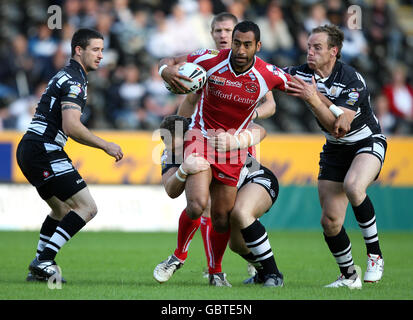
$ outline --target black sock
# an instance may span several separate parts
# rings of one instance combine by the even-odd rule
[[[84,227],[86,223],[78,214],[71,210],[60,222],[51,238],[46,246],[38,258],[40,260],[53,260],[58,252],[64,244],[68,241],[79,231]]]
[[[339,267],[341,272],[346,278],[350,278],[355,272],[354,265],[351,252],[351,244],[347,234],[343,226],[339,233],[335,236],[329,237],[324,234],[325,240]]]
[[[372,202],[367,195],[365,199],[359,206],[355,207],[353,205],[353,210],[357,221],[362,232],[367,250],[367,254],[379,254],[382,258],[382,253],[380,249],[378,235],[377,231],[375,211]]]
[[[254,256],[254,262],[261,264],[264,274],[276,274],[280,276],[280,273],[277,267],[268,237],[264,226],[256,219],[251,225],[245,228],[240,230],[243,237],[247,246],[251,251]]]
[[[47,216],[42,225],[40,231],[39,242],[38,240],[37,251],[36,256],[38,257],[45,247],[55,231],[59,223],[59,221],[52,218],[48,215]]]

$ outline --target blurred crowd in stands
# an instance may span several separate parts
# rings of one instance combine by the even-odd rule
[[[413,126],[413,0],[368,0],[350,1],[328,0],[324,1],[306,0],[123,0],[65,0],[57,1],[35,0],[3,0],[0,5],[0,130],[13,129],[24,131],[29,124],[37,102],[51,77],[70,60],[70,42],[73,32],[80,27],[96,28],[105,38],[104,58],[98,71],[89,73],[88,100],[81,120],[91,129],[150,130],[156,129],[164,116],[175,113],[184,96],[169,94],[158,74],[158,61],[162,57],[188,53],[200,48],[214,48],[210,33],[210,23],[214,15],[223,11],[231,12],[241,20],[254,20],[261,28],[262,51],[258,55],[266,61],[281,67],[306,63],[307,34],[316,26],[331,23],[341,26],[346,38],[342,51],[342,61],[355,66],[364,77],[371,93],[371,102],[385,134],[413,134]],[[278,92],[274,92],[277,104],[277,114],[262,122],[269,132],[290,133],[318,133],[319,129],[309,109],[299,100]],[[62,10],[62,29],[50,29],[47,22],[51,15],[47,9],[52,5],[58,5]],[[355,17],[347,10],[352,4],[361,7],[361,29],[349,29],[347,20]]]

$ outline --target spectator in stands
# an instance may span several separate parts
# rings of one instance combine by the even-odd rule
[[[211,35],[211,30],[210,26],[214,15],[213,12],[213,5],[211,0],[198,0],[198,6],[199,8],[195,14],[190,15],[190,22],[193,27],[192,30],[197,36],[199,43],[199,48],[213,48],[216,46],[212,40]]]
[[[184,95],[173,95],[165,87],[163,79],[159,76],[157,64],[154,64],[151,69],[151,77],[144,82],[146,93],[143,99],[143,104],[146,111],[146,120],[148,127],[153,130],[159,128],[159,126],[164,117],[175,113],[178,107],[183,102]]]
[[[365,70],[368,63],[369,65],[368,52],[368,44],[362,30],[349,27],[348,21],[351,17],[350,13],[345,13],[344,23],[341,29],[344,34],[344,38],[342,50],[342,60],[348,64],[353,64],[357,62],[361,62],[357,65],[361,65],[365,66],[361,69]]]
[[[169,52],[174,52],[174,42],[178,40],[171,38],[169,32],[167,22],[165,14],[161,11],[156,11],[153,17],[154,18],[155,26],[150,31],[149,29],[148,41],[146,44],[146,48],[149,53],[156,59],[160,59],[168,55]]]
[[[124,79],[121,83],[110,88],[107,97],[107,102],[109,110],[109,115],[112,117],[114,126],[119,129],[127,129],[131,130],[144,128],[145,124],[146,113],[142,106],[142,99],[145,94],[145,87],[140,83],[139,78],[140,72],[138,68],[135,64],[129,64],[122,68],[122,71]]]
[[[19,98],[10,104],[8,112],[8,122],[11,126],[8,128],[17,130],[21,132],[25,132],[32,120],[35,110],[40,99],[47,86],[47,82],[42,82],[38,84],[35,90],[35,94]]]
[[[406,81],[407,71],[406,66],[399,64],[392,69],[392,82],[383,87],[383,92],[389,102],[389,107],[390,111],[396,118],[396,133],[413,133],[413,87]]]
[[[396,125],[396,120],[394,116],[389,110],[389,103],[387,97],[383,94],[379,94],[374,100],[373,109],[374,107],[374,112],[378,120],[382,130],[383,134],[387,135],[395,133]]]
[[[276,65],[281,65],[281,66],[294,64],[296,56],[296,51],[294,45],[294,40],[284,19],[282,10],[278,4],[278,1],[273,1],[268,4],[266,16],[258,19],[257,23],[261,31],[261,36],[262,48],[258,55],[262,57],[266,61],[270,62]]]
[[[304,23],[305,30],[309,33],[310,33],[312,29],[326,24],[330,24],[330,22],[327,17],[327,12],[325,7],[321,2],[317,2],[310,7],[310,12],[307,18],[305,18]]]
[[[12,98],[18,96],[28,95],[35,80],[36,69],[33,57],[28,50],[28,43],[26,37],[22,34],[18,34],[11,41],[11,50],[6,50],[4,54],[0,58],[1,61],[0,66],[0,98]]]
[[[398,25],[396,17],[392,7],[384,0],[373,0],[372,5],[363,11],[364,15],[363,21],[366,27],[363,29],[366,33],[375,61],[381,65],[388,59],[393,61],[397,60],[399,55],[403,38],[403,35]]]

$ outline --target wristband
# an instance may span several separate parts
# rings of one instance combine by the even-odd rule
[[[183,175],[187,176],[189,174],[187,173],[182,169],[182,165],[179,166],[179,170]]]
[[[329,110],[333,113],[336,118],[337,118],[344,113],[343,110],[342,110],[339,108],[334,104],[332,104],[329,108]]]
[[[176,178],[180,181],[183,182],[187,181],[186,180],[186,178],[181,178],[183,177],[179,176],[178,171],[178,169],[175,173]]]
[[[165,64],[161,66],[158,71],[158,73],[162,78],[162,71],[167,67],[169,66]]]

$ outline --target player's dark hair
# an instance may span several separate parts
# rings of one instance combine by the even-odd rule
[[[245,33],[251,31],[254,33],[255,38],[256,42],[260,41],[260,30],[258,26],[258,25],[251,21],[247,21],[247,20],[239,23],[235,26],[232,34],[232,38],[233,38],[236,31],[241,31],[239,32]]]
[[[182,136],[186,133],[189,128],[190,122],[191,121],[186,118],[178,115],[169,115],[163,119],[160,125],[160,131],[161,139],[163,140],[168,137],[166,136],[173,137],[177,134],[181,134],[181,132],[176,132],[176,130],[182,131]]]
[[[341,50],[343,45],[344,37],[344,33],[340,30],[338,26],[330,24],[331,25],[326,25],[317,27],[313,29],[312,28],[311,34],[325,32],[328,36],[328,48],[337,47],[338,51],[336,57],[338,59],[340,59],[341,55]]]
[[[79,46],[84,49],[89,45],[89,41],[92,39],[100,39],[104,40],[104,38],[102,34],[95,30],[87,28],[81,28],[76,31],[73,35],[71,42],[71,52],[72,58],[75,54],[75,50],[76,46]]]
[[[236,16],[228,12],[223,12],[218,14],[217,14],[213,19],[211,23],[211,31],[213,31],[216,23],[219,22],[221,22],[227,20],[232,20],[235,26],[238,22],[238,20]]]

